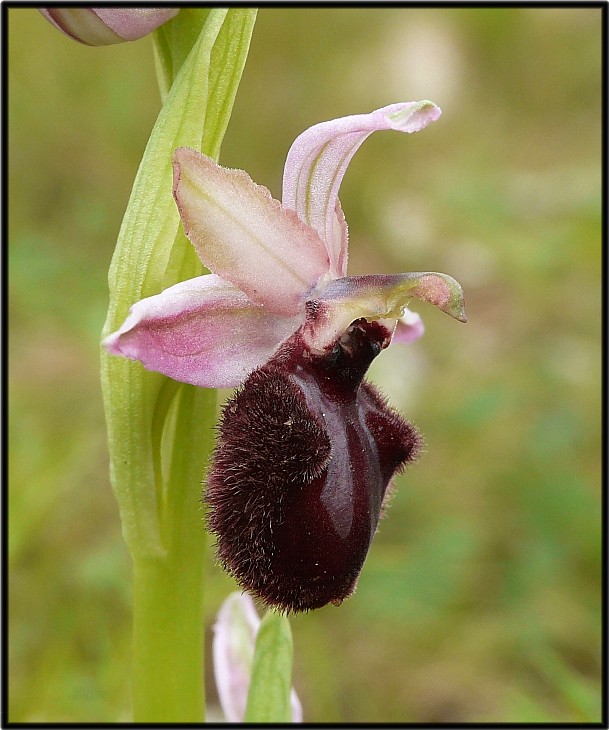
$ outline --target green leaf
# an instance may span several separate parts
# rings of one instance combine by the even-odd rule
[[[221,144],[230,118],[236,93],[248,53],[253,26],[256,16],[256,9],[230,9],[212,48],[209,76],[209,85],[210,91],[204,128],[204,142],[203,151],[214,160],[219,157]]]
[[[208,8],[198,9],[182,8],[178,14],[170,21],[160,26],[153,34],[155,61],[162,100],[165,99],[174,80],[196,41],[204,25],[210,11]]]
[[[103,335],[118,329],[133,302],[157,293],[180,280],[201,274],[202,268],[190,245],[179,229],[179,216],[172,195],[172,153],[177,146],[187,146],[217,157],[228,121],[246,57],[256,12],[250,9],[214,9],[210,10],[196,41],[177,74],[152,132],[139,168],[120,231],[109,273],[110,302]],[[165,378],[159,374],[145,371],[141,364],[101,353],[102,386],[108,431],[112,483],[119,503],[124,535],[132,555],[161,557],[167,552],[162,537],[160,494],[167,492],[154,479],[158,473],[158,443],[153,442],[152,433],[160,433],[163,429],[152,424],[157,412],[157,400]],[[206,454],[195,454],[202,475]]]
[[[283,615],[270,610],[263,618],[257,635],[252,672],[244,722],[257,722],[266,723],[291,722],[292,718],[290,698],[292,678],[292,668],[293,646],[291,629],[288,619]]]

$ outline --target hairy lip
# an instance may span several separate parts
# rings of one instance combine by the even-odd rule
[[[205,497],[210,509],[207,523],[218,539],[218,558],[244,589],[250,590],[268,604],[285,611],[305,611],[331,603],[338,604],[353,592],[382,512],[383,502],[393,475],[418,454],[420,438],[415,428],[398,415],[372,385],[362,380],[369,365],[380,350],[385,334],[383,326],[358,320],[323,357],[309,353],[298,333],[269,363],[253,373],[225,407]]]

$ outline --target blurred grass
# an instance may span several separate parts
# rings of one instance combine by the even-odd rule
[[[244,169],[279,196],[283,161],[292,139],[309,124],[400,100],[431,98],[443,108],[443,118],[419,136],[379,135],[368,140],[350,167],[341,196],[351,230],[350,273],[440,270],[454,275],[466,289],[469,323],[463,326],[422,304],[428,333],[417,345],[385,352],[373,365],[372,376],[426,436],[426,454],[401,478],[352,600],[293,619],[296,683],[308,722],[591,722],[600,720],[601,543],[600,502],[601,9],[595,8],[434,8],[422,9],[265,9],[261,12],[221,161]],[[10,561],[9,719],[14,722],[115,722],[129,719],[130,567],[108,478],[98,373],[98,339],[106,308],[106,273],[133,178],[159,106],[149,39],[110,48],[86,49],[61,36],[32,9],[10,8],[8,12],[9,144],[9,527]],[[209,562],[207,622],[234,584]],[[209,665],[209,702],[216,699]]]

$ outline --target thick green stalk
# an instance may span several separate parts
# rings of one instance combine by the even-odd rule
[[[134,623],[133,642],[134,650],[133,673],[133,721],[145,723],[160,722],[201,722],[205,715],[203,656],[203,626],[202,613],[203,585],[200,579],[201,562],[198,558],[186,562],[183,571],[175,571],[175,561],[138,560],[134,562]]]
[[[200,722],[204,720],[203,651],[203,570],[206,542],[200,500],[202,480],[212,443],[216,409],[216,392],[173,383],[159,374],[145,371],[140,364],[103,354],[101,364],[112,482],[120,508],[123,533],[134,562],[133,706],[135,722]],[[145,151],[126,212],[109,273],[110,299],[104,335],[118,329],[132,304],[179,281],[201,274],[201,265],[180,229],[178,213],[172,197],[172,155],[176,147],[189,146],[217,159],[247,55],[256,10],[212,8],[183,11],[157,34],[155,49],[164,104]]]
[[[134,673],[133,677],[134,721],[139,722],[198,722],[204,717],[204,625],[203,618],[205,535],[202,523],[201,500],[201,474],[198,468],[202,458],[207,459],[213,443],[213,426],[216,410],[215,392],[181,384],[175,397],[174,410],[167,420],[166,447],[171,451],[163,503],[164,542],[168,548],[163,558],[134,558]]]

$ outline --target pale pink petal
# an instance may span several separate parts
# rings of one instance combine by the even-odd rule
[[[140,301],[132,306],[129,315],[119,330],[106,338],[102,343],[109,353],[140,361],[147,369],[160,372],[176,380],[204,387],[232,387],[242,382],[251,371],[268,361],[280,343],[297,329],[303,321],[303,315],[288,317],[268,313],[263,306],[252,304],[244,293],[231,284],[214,275],[207,275],[178,283],[159,294]]]
[[[390,334],[388,344],[398,343],[399,344],[409,344],[417,340],[424,334],[425,328],[421,317],[410,309],[406,308],[401,318],[386,318],[375,320],[380,324],[387,328]]]
[[[146,35],[178,13],[180,8],[89,8],[73,7],[51,7],[39,9],[43,16],[57,28],[73,39],[87,45],[98,46],[108,45],[137,39]]]
[[[330,282],[319,297],[307,306],[307,315],[303,335],[305,341],[312,350],[319,352],[327,351],[353,321],[362,317],[371,320],[396,320],[402,318],[411,299],[416,298],[433,304],[459,321],[466,322],[463,293],[460,285],[449,275],[432,272],[417,272],[395,275],[382,275],[347,277]],[[411,324],[416,327],[416,323],[411,316]]]
[[[247,594],[233,593],[223,602],[214,627],[213,651],[214,674],[219,698],[227,722],[242,723],[244,719],[254,654],[256,636],[261,623],[251,598]],[[302,706],[293,688],[291,692],[292,723],[302,722]]]
[[[125,9],[119,8],[96,7],[91,9],[105,24],[127,41],[136,40],[146,35],[175,16],[179,12],[180,8],[163,7],[149,8],[142,7]]]
[[[206,156],[187,148],[178,148],[174,154],[174,194],[186,233],[204,264],[215,273],[239,287],[253,302],[264,305],[271,313],[294,314],[301,310],[307,295],[328,271],[329,261],[325,246],[315,231],[303,223],[293,211],[287,210],[274,200],[266,188],[255,184],[244,171],[223,169]]]
[[[440,116],[441,111],[433,102],[423,101],[393,104],[366,114],[349,116],[314,125],[301,134],[293,143],[288,153],[284,171],[282,199],[284,206],[296,210],[301,219],[317,230],[328,249],[333,277],[343,277],[346,272],[346,239],[336,235],[335,211],[339,188],[348,165],[354,154],[367,137],[374,131],[390,129],[409,133],[419,131]]]
[[[406,309],[403,316],[398,321],[392,339],[392,343],[408,344],[417,340],[424,334],[425,329],[424,324],[419,314],[408,309]]]
[[[242,722],[244,718],[251,673],[256,636],[260,623],[252,599],[246,594],[232,593],[222,604],[214,627],[213,650],[213,666],[216,685],[221,706],[227,722]]]

